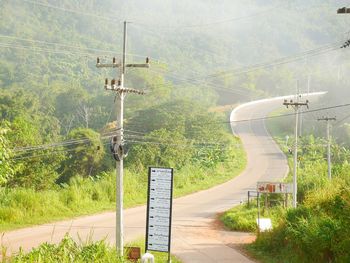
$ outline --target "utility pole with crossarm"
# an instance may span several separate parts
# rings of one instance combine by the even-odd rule
[[[309,101],[307,99],[304,103],[300,101],[301,95],[297,94],[297,101],[289,100],[291,101],[285,100],[284,99],[283,106],[284,104],[287,108],[290,106],[294,108],[295,112],[295,132],[294,153],[294,160],[293,181],[293,207],[296,208],[297,206],[297,160],[298,140],[298,132],[299,112],[299,108],[303,106],[309,107],[308,106]]]
[[[323,118],[318,118],[318,121],[326,121],[327,125],[327,154],[328,172],[328,177],[330,181],[331,179],[331,144],[330,127],[330,121],[335,121],[336,119],[336,117],[321,117]]]
[[[123,117],[124,109],[124,99],[127,93],[133,93],[141,95],[145,94],[143,91],[124,87],[124,83],[126,70],[127,67],[134,68],[149,68],[149,57],[146,58],[146,63],[136,64],[127,64],[126,61],[127,26],[127,22],[125,20],[124,23],[123,52],[121,62],[117,62],[116,58],[113,58],[112,63],[106,64],[101,63],[100,58],[97,58],[97,62],[96,67],[101,68],[105,67],[110,68],[119,68],[120,73],[118,80],[112,79],[110,84],[107,78],[104,86],[106,90],[110,90],[116,92],[117,96],[118,117],[117,122],[117,134],[112,140],[111,149],[116,160],[116,171],[117,175],[116,180],[116,248],[120,255],[123,255],[123,246],[124,248],[123,239],[124,234],[123,227],[123,160],[126,154],[124,143]]]

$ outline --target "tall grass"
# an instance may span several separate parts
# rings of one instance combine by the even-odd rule
[[[306,195],[304,203],[297,208],[288,210],[284,220],[271,232],[260,235],[257,239],[256,243],[250,247],[253,252],[261,252],[277,260],[272,262],[306,262],[350,262],[350,231],[349,227],[350,221],[350,189],[348,179],[337,178],[326,184],[324,188],[312,190]]]
[[[67,235],[66,235],[59,244],[55,244],[45,243],[27,253],[21,250],[17,255],[2,258],[2,263],[58,263],[56,262],[65,263],[88,263],[92,262],[97,263],[123,263],[132,262],[127,260],[126,256],[123,257],[118,254],[115,248],[111,247],[103,240],[94,242],[89,239],[83,242],[81,240],[77,242]],[[159,253],[153,253],[157,262],[165,262],[167,258],[167,254],[163,253]],[[142,247],[144,241],[139,241],[130,245],[134,246]],[[177,263],[181,263],[174,257],[172,257],[172,262]]]
[[[256,204],[250,204],[249,207],[247,203],[235,207],[224,213],[220,218],[226,228],[233,231],[253,232],[257,231],[257,224],[256,222],[258,211]],[[263,208],[263,201],[261,199],[260,217],[270,218],[273,226],[277,226],[285,215],[285,209],[279,206],[274,206],[267,208]]]
[[[255,243],[248,246],[248,250],[264,262],[309,263],[334,262],[345,263],[350,262],[350,173],[349,161],[346,149],[342,150],[336,145],[332,146],[339,151],[333,153],[338,158],[333,161],[333,177],[331,181],[327,179],[327,166],[324,158],[324,147],[320,145],[321,139],[310,136],[301,139],[301,143],[306,142],[307,148],[301,144],[301,151],[300,155],[302,158],[299,163],[298,176],[298,207],[289,209],[281,221],[272,231],[263,233],[259,235]],[[277,130],[272,129],[273,132]]]
[[[36,191],[32,189],[18,188],[0,188],[0,231],[37,224],[83,215],[109,210],[115,209],[116,192],[115,179],[115,171],[108,173],[101,173],[98,177],[92,178],[86,178],[76,177],[71,180],[70,184],[63,185],[52,190]],[[245,165],[245,156],[241,148],[236,148],[231,162],[221,163],[211,168],[204,168],[197,164],[187,165],[178,170],[174,170],[174,194],[176,197],[197,191],[205,189],[228,180],[241,172]],[[126,169],[124,176],[124,203],[125,207],[130,207],[146,203],[147,189],[147,170],[137,173]]]

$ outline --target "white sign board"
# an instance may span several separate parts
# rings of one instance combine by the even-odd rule
[[[148,177],[148,191],[147,214],[146,239],[146,251],[152,250],[153,251],[170,252],[171,228],[172,204],[173,182],[173,168],[154,168],[150,167]]]
[[[281,194],[286,193],[292,193],[293,191],[293,186],[291,183],[273,182],[258,182],[257,185],[257,192],[260,193],[277,193]]]
[[[256,220],[257,222],[258,227],[261,232],[268,231],[272,229],[272,223],[270,218],[260,218]]]

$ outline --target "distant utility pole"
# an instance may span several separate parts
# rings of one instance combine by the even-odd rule
[[[327,125],[327,153],[328,171],[328,177],[331,181],[331,144],[330,127],[330,121],[335,121],[336,119],[336,117],[321,117],[323,118],[318,118],[318,121],[326,121]]]
[[[126,64],[126,54],[127,32],[127,22],[124,21],[123,52],[121,62],[117,62],[114,57],[111,64],[102,64],[98,57],[96,67],[101,68],[105,67],[112,68],[119,68],[120,70],[119,80],[112,79],[110,85],[108,79],[105,80],[105,89],[117,92],[117,106],[118,110],[117,129],[117,133],[113,140],[112,149],[114,158],[116,159],[116,171],[117,175],[116,182],[116,247],[119,253],[123,256],[123,235],[124,237],[123,230],[123,160],[126,154],[124,143],[123,117],[124,105],[124,99],[127,93],[133,93],[141,95],[145,94],[144,92],[136,89],[128,88],[124,87],[124,78],[126,67],[137,68],[149,68],[149,58],[146,58],[146,63],[140,64]]]
[[[297,206],[297,160],[298,140],[298,133],[299,113],[299,108],[303,106],[309,107],[308,106],[309,101],[307,99],[304,103],[300,101],[301,96],[297,93],[297,101],[289,100],[291,101],[285,100],[284,101],[283,106],[284,104],[287,108],[290,106],[294,108],[295,112],[295,132],[294,153],[294,160],[293,181],[293,207],[296,208]]]

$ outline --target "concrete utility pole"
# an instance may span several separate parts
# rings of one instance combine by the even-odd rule
[[[318,118],[318,121],[326,121],[327,125],[327,154],[328,172],[328,177],[330,181],[331,179],[331,144],[330,127],[330,121],[335,121],[336,119],[336,117],[321,117],[323,118]]]
[[[283,106],[284,104],[287,108],[290,106],[294,108],[295,112],[295,132],[294,153],[294,160],[293,181],[293,207],[296,208],[297,206],[297,159],[298,139],[298,133],[299,113],[299,108],[303,106],[309,107],[308,106],[309,101],[307,99],[304,103],[300,101],[301,96],[297,93],[297,101],[289,100],[291,101],[284,100]]]
[[[141,95],[145,94],[144,92],[136,89],[128,88],[124,87],[124,78],[126,71],[126,67],[137,68],[149,68],[149,57],[146,58],[146,63],[140,64],[126,64],[126,55],[127,33],[127,22],[124,21],[123,52],[121,62],[117,62],[114,57],[111,64],[102,64],[98,57],[96,67],[100,68],[104,67],[113,68],[119,68],[120,70],[119,80],[112,79],[110,85],[108,79],[105,80],[105,89],[115,91],[117,94],[117,106],[118,112],[117,127],[117,135],[113,138],[111,150],[116,161],[116,171],[117,175],[116,180],[116,248],[120,255],[123,255],[123,246],[124,248],[123,239],[124,234],[123,227],[123,160],[126,154],[124,143],[123,117],[124,109],[124,99],[127,93],[133,93]]]

